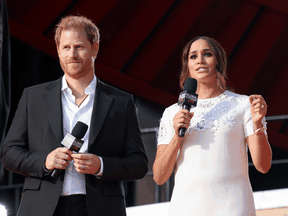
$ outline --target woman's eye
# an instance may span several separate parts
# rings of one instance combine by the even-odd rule
[[[192,55],[191,54],[190,59],[196,59],[198,57],[196,55]]]
[[[213,54],[209,52],[208,52],[203,55],[210,57],[213,55]]]

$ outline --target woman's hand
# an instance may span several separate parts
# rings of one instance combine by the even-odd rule
[[[254,134],[247,137],[246,140],[252,159],[254,165],[257,170],[263,173],[267,173],[271,167],[272,153],[272,151],[269,143],[267,138],[268,138],[266,134],[261,132],[261,133],[256,134],[258,133],[255,132],[263,126],[262,121],[263,117],[266,115],[267,111],[267,105],[265,101],[261,95],[251,95],[249,98],[250,104],[251,104],[250,108],[252,116],[252,119],[254,127]]]
[[[262,127],[262,120],[265,115],[266,115],[267,111],[267,107],[268,107],[264,99],[261,95],[251,95],[249,98],[250,104],[251,104],[250,108],[252,116],[252,120],[254,125],[254,128],[257,129],[261,127]]]
[[[188,128],[190,125],[191,118],[193,117],[194,113],[190,113],[189,111],[185,109],[180,109],[176,114],[173,119],[173,126],[176,134],[178,134],[180,128],[183,127]]]

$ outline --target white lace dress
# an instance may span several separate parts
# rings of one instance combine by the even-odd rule
[[[256,216],[252,190],[249,179],[248,172],[248,159],[245,138],[253,133],[253,125],[250,108],[250,104],[248,96],[236,94],[230,91],[226,91],[219,96],[209,99],[199,99],[197,107],[190,110],[195,113],[186,132],[183,142],[178,153],[175,170],[175,183],[170,205],[169,216]],[[175,104],[166,109],[163,114],[160,125],[158,141],[158,145],[163,144],[169,144],[174,134],[173,122],[173,118],[181,107]]]

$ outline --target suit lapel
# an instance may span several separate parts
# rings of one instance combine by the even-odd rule
[[[90,127],[90,131],[88,148],[92,147],[91,146],[94,142],[100,131],[105,119],[112,104],[113,99],[109,94],[111,91],[108,86],[107,86],[98,79],[97,80],[97,84],[93,108],[91,122]]]
[[[46,105],[46,111],[50,125],[59,143],[55,144],[58,147],[62,146],[60,144],[63,138],[63,121],[62,112],[61,91],[61,84],[62,78],[59,79],[51,83],[52,84],[47,87],[47,93],[43,95]]]

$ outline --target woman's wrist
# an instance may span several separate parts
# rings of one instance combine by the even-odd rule
[[[174,137],[173,138],[177,143],[181,143],[183,139],[183,137],[181,137],[177,134],[175,133]]]
[[[258,121],[260,122],[256,122],[254,123],[253,121],[254,132],[258,129],[262,127],[263,127],[263,125],[262,121]]]
[[[260,121],[262,122],[258,122],[257,124],[254,123],[253,125],[254,129],[254,133],[255,135],[259,135],[263,133],[264,134],[266,134],[267,127],[267,123],[264,121]]]
[[[255,135],[259,135],[263,133],[264,135],[264,132],[265,134],[264,129],[265,131],[264,126],[260,127],[258,129],[254,129],[254,133]]]

